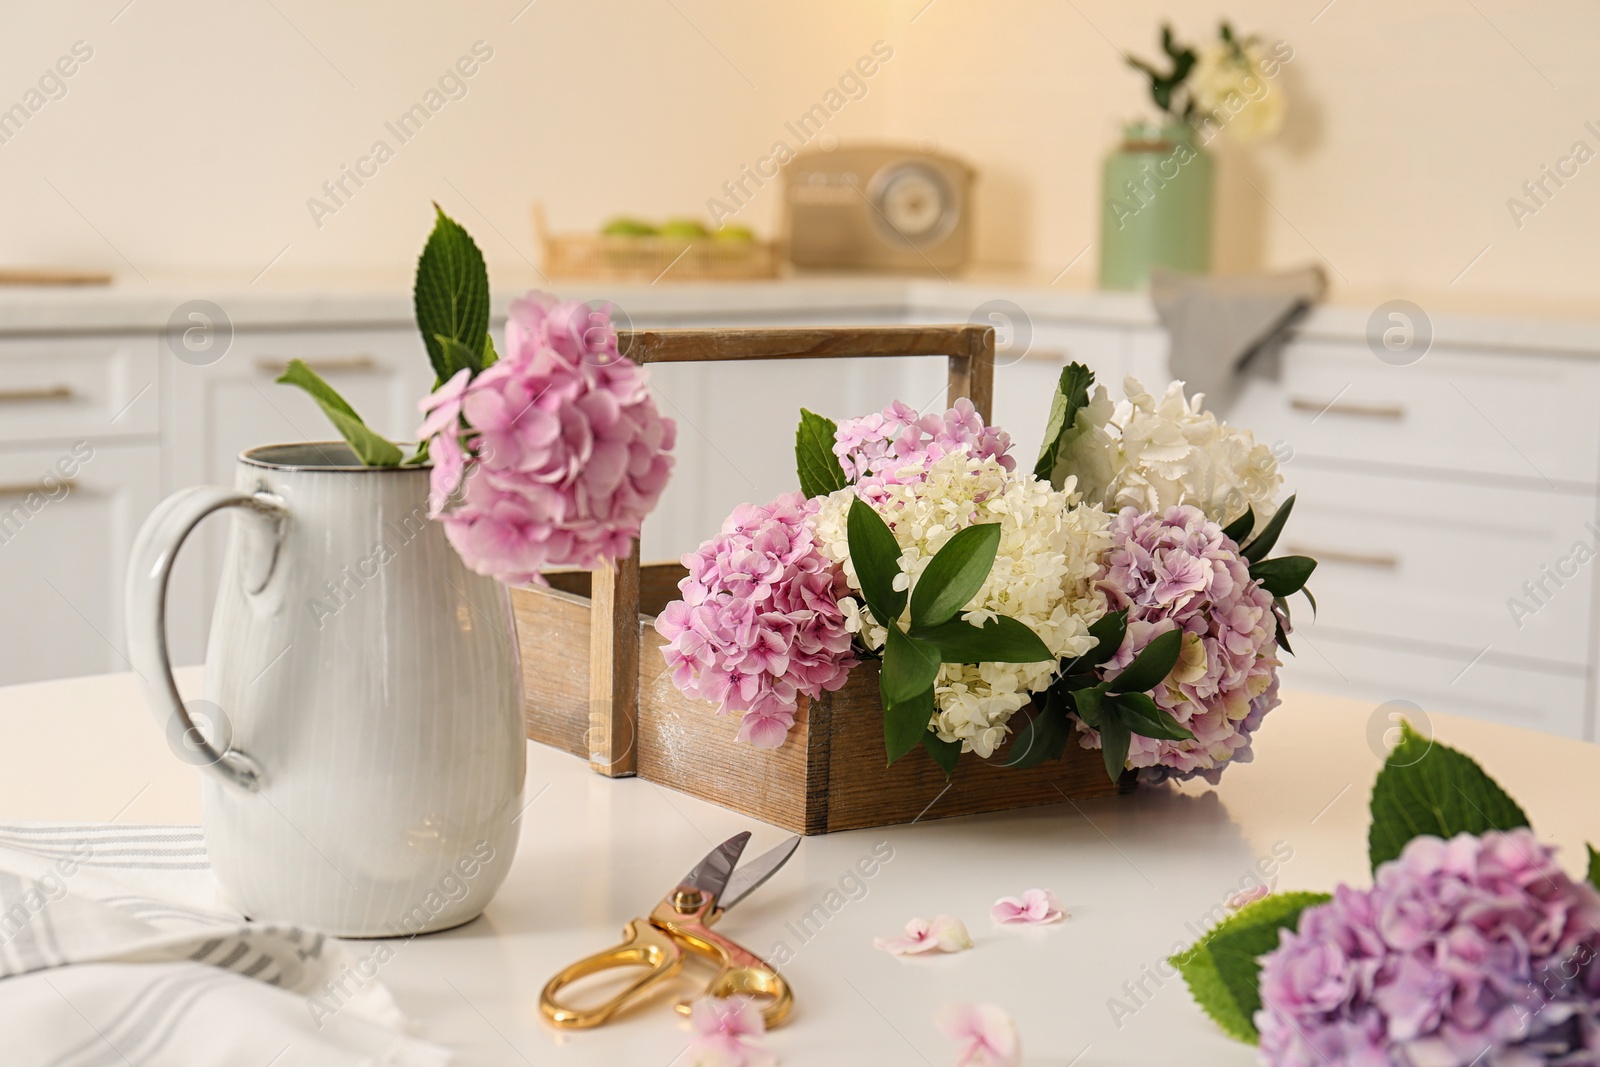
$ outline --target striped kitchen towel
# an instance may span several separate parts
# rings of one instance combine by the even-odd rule
[[[385,988],[377,980],[349,981],[358,964],[344,944],[292,925],[252,923],[226,906],[212,877],[198,826],[0,824],[0,1038],[5,1064],[51,1067],[191,1067],[210,1064],[241,1064],[277,1067],[442,1067],[452,1061],[447,1052],[406,1035],[403,1017]]]

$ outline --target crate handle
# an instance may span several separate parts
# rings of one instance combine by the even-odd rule
[[[619,330],[619,351],[638,364],[824,358],[882,358],[908,356],[945,356],[948,363],[947,398],[967,397],[986,424],[991,418],[995,345],[994,327],[961,324],[920,326]],[[639,665],[643,636],[639,620],[639,544],[636,538],[629,556],[591,572],[591,603],[588,756],[591,769],[609,777],[633,776],[637,771]]]

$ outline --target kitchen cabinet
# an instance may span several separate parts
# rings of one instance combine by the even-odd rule
[[[76,441],[0,451],[0,587],[6,594],[0,598],[0,677],[11,683],[71,675],[129,670],[123,623],[123,590],[131,537],[161,498],[158,443],[110,443],[85,437]]]
[[[1251,376],[1224,418],[1249,429],[1278,456],[1289,489],[1302,495],[1281,545],[1322,559],[1312,583],[1321,611],[1296,598],[1297,657],[1286,657],[1283,684],[1385,702],[1397,700],[1593,740],[1600,637],[1594,624],[1600,531],[1600,324],[1438,317],[1432,351],[1407,367],[1379,361],[1364,343],[1365,309],[1323,308],[1304,321],[1273,372]],[[236,453],[255,444],[333,436],[325,419],[305,394],[273,382],[287,358],[306,358],[384,434],[409,439],[418,422],[416,403],[433,382],[404,291],[251,293],[226,299],[235,331],[222,356],[202,365],[178,357],[162,335],[176,298],[85,293],[38,301],[0,293],[0,486],[14,492],[0,503],[0,574],[9,595],[0,683],[122,667],[121,581],[129,544],[140,521],[163,494],[194,483],[232,483]],[[1167,380],[1167,337],[1139,294],[1071,293],[1040,285],[819,277],[768,283],[596,286],[582,295],[614,302],[618,322],[637,327],[992,322],[998,333],[994,419],[1011,434],[1019,464],[1033,462],[1062,365],[1083,361],[1116,398],[1128,374],[1157,389]],[[710,537],[739,502],[764,502],[794,488],[793,440],[799,406],[839,419],[879,409],[895,398],[926,410],[948,404],[939,358],[660,365],[649,371],[663,411],[679,422],[676,473],[642,533],[645,558],[673,559]],[[210,520],[178,561],[169,604],[175,663],[199,662],[228,516]],[[31,514],[12,536],[5,511],[80,441],[95,451],[69,495]]]

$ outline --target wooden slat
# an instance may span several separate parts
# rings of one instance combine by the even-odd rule
[[[652,617],[659,614],[667,604],[680,598],[679,582],[688,574],[687,568],[677,561],[640,564],[639,610],[641,614]],[[584,570],[560,570],[546,573],[545,577],[552,587],[585,599],[590,596],[592,571]]]
[[[967,352],[960,358],[952,354],[949,360],[947,399],[951,402],[962,397],[970,399],[975,409],[986,424],[991,421],[995,343],[995,333],[992,327],[973,327],[966,335],[969,345]]]
[[[592,571],[589,673],[589,757],[591,768],[612,778],[635,774],[637,749],[634,740],[637,728],[638,684],[641,623],[639,611],[639,547],[636,539],[628,557]]]
[[[864,663],[853,670],[844,688],[813,703],[829,705],[831,743],[825,817],[808,810],[808,825],[823,821],[827,832],[1058,803],[1131,791],[1135,780],[1128,774],[1120,785],[1109,781],[1099,752],[1082,750],[1074,737],[1060,760],[1048,760],[1030,769],[1000,768],[998,755],[987,762],[970,753],[962,756],[950,780],[926,752],[918,749],[887,767],[876,663]]]
[[[714,705],[685,696],[675,687],[661,649],[667,642],[649,626],[645,630],[637,680],[640,694],[637,771],[642,778],[729,808],[798,834],[821,832],[807,824],[807,792],[808,754],[814,727],[803,701],[786,744],[776,750],[762,749],[735,740],[740,723],[738,714],[718,716]]]
[[[590,619],[591,609],[587,596],[579,597],[556,589],[533,587],[512,589],[511,594],[521,658],[527,738],[588,760]]]
[[[971,357],[983,334],[993,335],[993,327],[961,324],[917,326],[711,329],[676,329],[619,331],[619,350],[633,361],[641,364],[656,363],[847,357],[936,356]]]

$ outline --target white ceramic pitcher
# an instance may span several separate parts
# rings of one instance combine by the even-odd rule
[[[174,493],[149,516],[135,542],[126,599],[132,664],[176,753],[203,768],[204,837],[216,877],[235,906],[255,920],[293,922],[339,936],[393,936],[449,928],[478,916],[501,883],[514,856],[526,759],[519,663],[508,592],[499,583],[468,571],[427,512],[427,470],[362,468],[346,444],[310,443],[261,447],[240,455],[235,488],[197,487]],[[235,510],[208,646],[204,701],[181,702],[170,674],[164,624],[166,585],[182,540],[208,515],[223,508]]]

